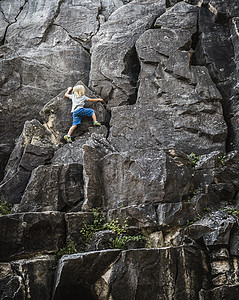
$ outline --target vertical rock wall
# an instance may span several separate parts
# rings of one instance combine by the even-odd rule
[[[0,123],[1,127],[0,162],[1,181],[0,186],[0,199],[12,205],[11,213],[0,217],[0,299],[36,300],[97,299],[101,300],[164,299],[182,300],[237,299],[239,286],[239,241],[238,203],[239,198],[238,109],[238,65],[239,13],[237,1],[201,0],[184,1],[128,0],[36,0],[0,0]],[[74,132],[72,144],[65,144],[62,138],[71,124],[71,102],[63,96],[67,88],[78,83],[85,85],[87,97],[101,97],[106,101],[87,105],[96,111],[97,119],[103,124],[99,128],[93,127],[90,119],[85,119],[79,129]],[[98,216],[108,225],[93,233],[86,245],[84,230],[100,223],[94,210],[100,206],[103,214]],[[115,237],[141,237],[139,241],[130,239],[122,247]],[[71,241],[71,255],[65,255],[59,259],[59,252]],[[113,230],[127,224],[125,231],[119,234]]]

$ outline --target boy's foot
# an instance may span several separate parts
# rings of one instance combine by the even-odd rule
[[[64,138],[67,142],[68,143],[72,143],[72,140],[70,136],[66,135],[65,134]]]
[[[93,125],[96,126],[101,126],[101,123],[97,121],[93,121]]]

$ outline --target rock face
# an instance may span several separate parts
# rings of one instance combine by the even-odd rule
[[[38,166],[47,164],[51,160],[54,151],[52,142],[49,134],[39,121],[33,120],[25,123],[22,133],[17,142],[6,167],[6,174],[0,186],[1,193],[8,202],[13,203],[19,203],[31,175],[31,171],[35,169]]]
[[[124,251],[120,253],[116,250],[96,252],[83,255],[81,254],[63,257],[61,262],[57,271],[57,278],[54,290],[55,290],[53,299],[65,299],[66,295],[70,295],[73,299],[79,292],[89,299],[150,299],[160,299],[165,296],[168,299],[180,299],[187,298],[196,299],[198,291],[204,286],[208,270],[204,269],[204,265],[197,263],[199,256],[201,261],[205,261],[202,253],[189,248],[180,247],[178,248],[171,248],[132,250]],[[83,276],[82,267],[87,267],[89,271],[87,277]],[[74,274],[75,281],[69,281],[69,274]],[[155,281],[148,280],[153,272]],[[201,274],[200,279],[195,271],[200,269]],[[190,278],[185,273],[190,274]],[[83,286],[87,286],[87,288],[83,289]]]
[[[63,245],[65,234],[65,230],[64,215],[58,212],[46,212],[44,213],[28,213],[9,215],[0,217],[1,229],[1,235],[0,239],[1,243],[0,253],[1,261],[17,258],[17,257],[30,255],[33,253],[42,253],[46,252],[51,253],[56,252]]]
[[[143,32],[151,27],[156,17],[165,11],[165,2],[159,1],[145,0],[147,1],[135,1],[118,9],[100,29],[98,33],[94,37],[92,41],[92,57],[90,76],[90,85],[108,101],[110,106],[118,106],[126,103],[133,104],[136,100],[137,79],[140,68],[135,48],[135,42]]]
[[[23,300],[32,299],[57,300],[80,299],[109,300],[156,299],[189,300],[237,299],[239,287],[239,139],[238,122],[239,8],[236,0],[187,0],[183,1],[129,0],[0,0],[0,139],[0,274],[0,300],[8,299]],[[93,108],[102,126],[94,127],[91,118],[84,118],[81,125],[74,132],[71,144],[67,144],[63,138],[72,124],[71,101],[64,96],[68,86],[84,84],[88,98],[103,98],[104,102],[85,103],[85,107]]]
[[[196,147],[198,154],[207,153],[214,150],[225,151],[226,126],[222,114],[221,101],[221,95],[209,75],[207,68],[191,65],[192,41],[197,29],[197,21],[198,7],[189,5],[184,2],[180,2],[156,20],[154,29],[147,30],[136,42],[136,49],[141,64],[140,81],[137,102],[135,106],[126,106],[114,108],[112,112],[110,139],[111,143],[118,149],[125,151],[126,147],[133,150],[149,147],[174,147],[190,154]],[[124,135],[120,134],[124,130]]]

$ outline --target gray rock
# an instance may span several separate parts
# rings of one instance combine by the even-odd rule
[[[158,19],[156,23],[159,29],[150,29],[140,36],[136,43],[136,49],[141,65],[139,80],[139,90],[136,104],[132,106],[117,107],[112,109],[111,127],[109,140],[117,149],[122,151],[145,148],[146,146],[164,148],[172,146],[187,153],[195,152],[203,154],[216,150],[224,151],[227,128],[223,118],[223,111],[220,103],[221,95],[211,79],[206,67],[190,65],[192,35],[197,31],[197,7],[181,2],[170,9]]]
[[[89,49],[91,45],[91,40],[94,35],[96,35],[99,30],[99,28],[109,17],[114,11],[123,5],[123,0],[117,0],[111,1],[107,0],[99,1],[101,0],[93,1],[92,0],[82,1],[79,0],[73,1],[68,0],[63,2],[60,12],[56,19],[55,18],[54,24],[62,27],[68,32],[70,36],[74,38],[82,44],[85,48]],[[71,16],[74,20],[74,22],[69,22],[69,11],[71,11]]]
[[[111,248],[110,240],[113,239],[115,239],[117,235],[114,231],[108,230],[103,230],[105,231],[100,231],[93,234],[91,238],[89,240],[85,250],[88,251],[96,251],[100,250],[109,249]]]
[[[92,134],[91,138],[87,142],[83,147],[83,165],[84,187],[84,197],[85,195],[84,202],[82,208],[84,211],[88,211],[90,208],[97,207],[105,206],[104,193],[104,186],[102,172],[102,168],[101,161],[104,156],[116,150],[112,146],[105,138],[100,135]]]
[[[55,152],[53,157],[51,161],[53,165],[54,164],[65,164],[74,163],[83,164],[83,145],[90,139],[92,134],[97,134],[103,136],[101,137],[106,137],[108,131],[105,125],[100,127],[96,127],[96,128],[91,127],[89,128],[89,132],[86,133],[82,136],[77,136],[73,139],[72,137],[73,143],[69,143],[64,145],[57,150]]]
[[[197,36],[195,40],[195,52],[193,58],[193,63],[196,65],[206,65],[213,80],[216,84],[221,93],[223,98],[224,115],[228,126],[229,132],[227,142],[227,150],[234,150],[238,149],[238,120],[237,116],[238,112],[238,95],[236,91],[237,87],[238,77],[238,31],[236,23],[236,18],[233,21],[233,17],[238,17],[238,4],[230,0],[223,2],[215,0],[216,1],[205,2],[205,4],[200,7],[200,12],[198,20],[198,29]]]
[[[25,298],[25,293],[22,279],[20,276],[16,275],[8,275],[8,276],[1,278],[0,279],[0,299],[2,300],[7,299],[20,300],[24,300]]]
[[[148,0],[143,2],[139,1],[134,1],[120,8],[111,15],[107,22],[102,25],[98,33],[93,37],[92,42],[91,57],[90,86],[105,98],[109,103],[108,107],[116,106],[128,103],[134,103],[136,99],[137,79],[139,71],[139,64],[135,50],[135,42],[143,32],[151,27],[156,17],[165,11],[165,2],[161,1],[156,2],[152,0]]]
[[[1,230],[0,235],[0,261],[4,261],[27,256],[38,253],[53,253],[59,250],[59,248],[63,245],[65,238],[65,229],[64,214],[57,212],[46,212],[42,213],[31,213],[13,214],[4,216],[0,216],[0,226]]]
[[[22,212],[60,211],[66,211],[78,203],[83,200],[83,174],[82,165],[78,164],[68,164],[66,165],[58,165],[40,166],[33,170],[31,177],[23,195],[20,204],[14,205],[12,212],[18,213]]]
[[[186,231],[189,236],[193,239],[198,239],[202,238],[206,246],[221,245],[227,245],[229,242],[231,230],[233,226],[236,222],[235,218],[229,215],[223,211],[220,211],[213,213],[209,216],[202,219],[189,226]]]
[[[66,256],[62,258],[57,268],[56,283],[54,289],[54,300],[63,299],[67,295],[73,298],[78,294],[84,295],[85,299],[107,299],[107,298],[128,300],[129,299],[160,299],[162,294],[169,299],[173,298],[180,299],[187,297],[191,299],[198,299],[198,293],[207,280],[207,273],[206,264],[201,263],[206,261],[203,253],[198,250],[187,247],[165,247],[158,249],[146,249],[122,251],[121,253],[117,250],[109,250]],[[190,272],[190,280],[185,276]],[[168,259],[170,256],[170,264]]]
[[[113,209],[109,209],[107,213],[107,219],[109,220],[113,220],[118,219],[121,225],[125,225],[124,223],[126,220],[129,227],[144,228],[149,228],[147,227],[153,228],[157,226],[157,218],[156,211],[153,205],[132,205],[130,206],[121,208]]]
[[[230,254],[232,255],[239,256],[239,235],[238,228],[235,229],[238,229],[233,231],[235,232],[232,232],[230,239]]]
[[[54,276],[55,258],[48,256],[40,256],[32,259],[26,259],[17,261],[13,261],[9,264],[11,267],[11,272],[9,272],[7,276],[4,277],[0,276],[0,299],[14,299],[23,300],[28,298],[31,299],[39,299],[51,300],[51,291],[53,283]]]
[[[84,250],[85,248],[85,241],[80,231],[84,225],[91,225],[93,222],[93,213],[91,212],[73,212],[69,213],[66,213],[65,216],[66,223],[67,239],[73,241],[76,247],[76,249],[80,250]]]
[[[169,153],[178,154],[173,150],[160,150],[146,148],[145,150],[107,154],[102,162],[103,166],[102,174],[104,182],[104,205],[109,209],[119,208],[123,206],[128,206],[146,204],[153,204],[161,202],[179,202],[184,195],[188,194],[190,187],[190,180],[192,172],[189,162],[186,157],[178,157],[178,161]]]
[[[219,287],[215,287],[214,289],[207,291],[202,290],[200,293],[200,299],[204,300],[217,299],[224,299],[237,300],[238,298],[239,289],[239,285],[237,284],[233,285],[224,285]]]
[[[205,213],[205,207],[208,207],[208,197],[203,194],[199,194],[191,199],[187,202],[167,203],[163,203],[158,205],[157,212],[157,221],[158,225],[165,226],[172,226],[170,227],[181,225],[185,225],[189,222],[197,220],[201,216]]]
[[[65,256],[63,256],[59,262],[56,272],[55,282],[53,290],[53,300],[69,298],[73,299],[79,295],[85,299],[96,299],[95,284],[98,279],[105,274],[111,264],[115,261],[118,256],[120,252],[119,250],[105,250],[101,251],[97,251],[83,254],[76,254]],[[107,275],[106,281],[108,277]]]
[[[25,123],[23,131],[21,135],[17,141],[14,149],[12,152],[5,170],[7,171],[0,186],[0,190],[6,201],[13,203],[19,203],[29,180],[33,169],[40,165],[48,164],[53,155],[54,150],[53,145],[48,132],[37,120],[33,120]]]

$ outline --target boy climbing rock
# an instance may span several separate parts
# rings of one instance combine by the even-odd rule
[[[94,102],[99,101],[104,101],[101,98],[95,99],[88,98],[85,94],[85,89],[83,85],[78,85],[73,88],[73,94],[69,94],[72,89],[72,87],[68,88],[66,94],[65,92],[65,97],[70,98],[72,101],[72,110],[71,110],[73,117],[73,123],[68,132],[64,137],[64,138],[68,143],[72,143],[71,136],[76,127],[81,124],[81,121],[82,117],[92,117],[94,126],[101,126],[101,123],[96,120],[96,116],[94,110],[89,108],[83,108],[85,101],[90,101]]]

